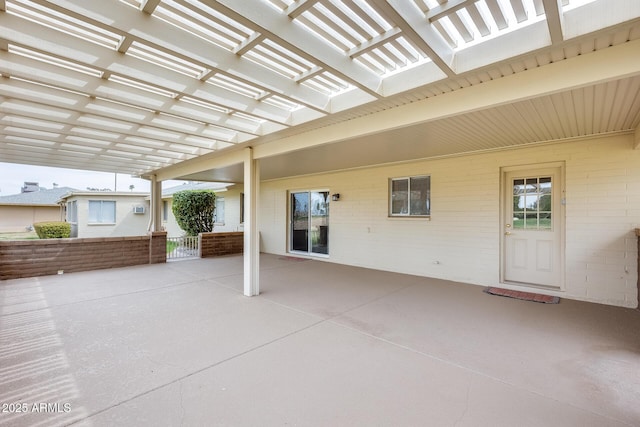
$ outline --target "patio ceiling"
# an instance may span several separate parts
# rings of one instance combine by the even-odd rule
[[[494,81],[628,43],[640,39],[640,3],[636,0],[283,0],[119,0],[0,0],[0,161],[144,175],[204,156],[211,160],[243,147],[273,144],[280,139],[336,125]],[[274,178],[286,168],[290,174],[309,170],[306,160],[313,154],[316,168],[346,167],[411,158],[437,156],[588,135],[633,130],[640,124],[640,81],[637,73],[583,87],[572,85],[548,95],[443,118],[431,122],[367,136],[370,145],[365,156],[353,155],[363,151],[364,137],[355,137],[347,143],[318,146],[307,152],[281,153],[264,162],[263,173]],[[410,141],[428,136],[429,144],[411,145]],[[510,133],[497,124],[507,121],[513,125]],[[390,151],[388,140],[404,141]],[[213,172],[190,177],[215,179]],[[237,173],[228,173],[224,180],[237,179]]]

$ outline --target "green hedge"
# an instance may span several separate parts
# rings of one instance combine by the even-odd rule
[[[69,238],[71,235],[71,227],[70,223],[64,222],[56,222],[52,221],[50,222],[41,222],[33,224],[34,227],[37,234],[40,239],[57,238]]]
[[[216,196],[214,192],[210,190],[183,190],[173,194],[172,211],[180,228],[185,231],[188,236],[196,236],[200,233],[213,231],[214,223],[215,200]]]

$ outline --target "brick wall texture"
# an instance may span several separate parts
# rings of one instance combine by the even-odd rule
[[[159,263],[166,263],[166,256],[167,232],[156,231],[149,234],[150,238],[149,255],[148,262],[152,264]]]
[[[166,233],[154,233],[148,236],[117,237],[109,238],[79,238],[12,241],[0,241],[0,280],[58,274],[59,270],[66,273],[137,265],[162,262],[166,259]],[[162,243],[162,255],[159,248]]]
[[[243,253],[244,243],[244,232],[223,232],[221,233],[201,233],[200,238],[201,258]]]

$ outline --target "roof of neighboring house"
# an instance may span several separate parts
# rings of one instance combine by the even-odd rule
[[[133,197],[144,198],[149,196],[149,192],[134,192],[116,191],[118,192],[110,191],[84,191],[74,190],[62,195],[58,198],[58,202],[64,201],[72,197],[78,197],[101,196],[106,198],[115,197]]]
[[[14,205],[37,206],[57,206],[57,202],[64,194],[78,190],[70,187],[57,187],[59,188],[47,189],[40,189],[39,191],[27,192],[13,195],[3,196],[0,197],[0,205]]]
[[[232,185],[227,183],[209,182],[190,182],[180,185],[176,186],[167,188],[162,190],[162,198],[171,198],[173,194],[180,191],[189,190],[213,190],[216,192],[226,191],[228,186]]]
[[[110,191],[85,191],[64,187],[67,191],[62,191],[52,204],[56,204],[56,202],[61,202],[73,197],[101,196],[108,197],[143,197],[148,199],[151,195],[147,192],[132,192],[120,191],[116,192]],[[225,183],[207,182],[190,182],[180,185],[164,189],[163,188],[162,195],[163,198],[171,198],[175,192],[186,190],[200,190],[209,189],[218,192],[225,191],[230,184]],[[25,193],[19,196],[26,194],[36,194],[34,193]]]

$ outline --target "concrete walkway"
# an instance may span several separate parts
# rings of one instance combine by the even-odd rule
[[[247,298],[242,295],[242,257],[235,256],[0,282],[0,425],[23,426],[73,425],[87,426],[638,426],[640,417],[640,311],[565,300],[554,306],[486,295],[481,287],[313,261],[298,261],[272,255],[261,256],[261,297]]]

